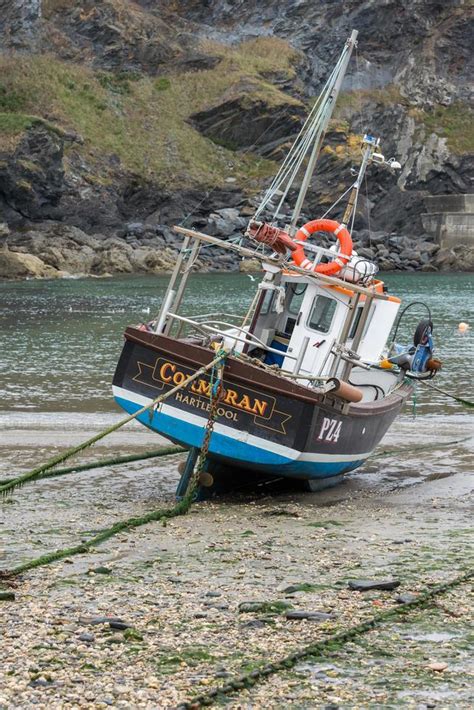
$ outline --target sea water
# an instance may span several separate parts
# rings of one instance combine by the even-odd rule
[[[0,282],[1,327],[0,332],[0,450],[2,454],[0,473],[3,477],[41,461],[52,453],[77,443],[124,416],[112,399],[111,382],[123,343],[125,326],[149,321],[157,314],[169,277],[145,275],[95,279],[34,280],[15,282]],[[421,476],[443,476],[472,468],[472,450],[468,442],[437,449],[436,444],[465,438],[473,432],[470,412],[459,403],[419,384],[414,401],[409,402],[385,438],[380,449],[404,450],[404,456],[391,455],[383,459],[383,473],[380,465],[370,461],[359,471],[369,477],[383,476],[406,483]],[[443,368],[433,384],[473,401],[474,318],[473,307],[474,277],[470,274],[390,273],[383,276],[389,292],[402,298],[402,307],[411,301],[423,302],[430,308],[434,324],[435,356],[443,361]],[[182,314],[215,313],[244,314],[250,305],[258,280],[256,275],[236,274],[196,274],[191,277],[181,310]],[[154,448],[164,442],[155,434],[134,423],[100,444],[99,451],[127,453]],[[410,344],[418,320],[426,315],[426,308],[417,304],[404,318],[396,340],[404,344]],[[462,320],[472,326],[467,333],[461,334],[457,326]]]

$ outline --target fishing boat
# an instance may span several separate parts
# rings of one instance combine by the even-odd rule
[[[206,444],[207,476],[201,480],[208,493],[218,490],[220,477],[225,473],[235,489],[244,478],[287,478],[302,481],[310,491],[338,482],[344,474],[357,468],[371,455],[413,391],[413,380],[433,377],[440,364],[433,356],[432,324],[430,312],[413,330],[413,342],[403,346],[388,340],[396,321],[400,322],[400,298],[388,293],[383,281],[377,278],[377,265],[357,255],[351,237],[359,191],[367,170],[374,163],[395,171],[401,167],[394,159],[386,160],[380,150],[380,140],[367,132],[361,143],[361,161],[353,181],[332,207],[345,206],[340,222],[330,217],[332,209],[301,225],[301,213],[327,129],[357,37],[355,30],[347,41],[337,63],[279,171],[267,189],[239,242],[223,240],[182,226],[174,227],[184,240],[157,317],[148,323],[126,328],[125,342],[113,381],[114,400],[130,414],[151,403],[161,393],[176,389],[175,393],[159,406],[137,416],[142,424],[190,451],[176,494],[183,495],[208,427],[216,376],[220,378],[219,400],[215,405],[212,435]],[[202,249],[215,246],[227,248],[245,258],[259,259],[263,273],[254,294],[249,280],[249,309],[243,317],[222,312],[190,317],[180,311],[187,282]],[[179,388],[192,374],[212,361],[218,350],[226,352],[225,363],[220,372],[209,371],[185,387]],[[293,185],[300,185],[293,211],[283,210]],[[332,235],[336,243],[329,248],[322,246],[321,234]]]

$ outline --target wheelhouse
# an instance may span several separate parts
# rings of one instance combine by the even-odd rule
[[[267,364],[288,373],[297,372],[302,383],[309,384],[325,377],[342,376],[348,361],[338,355],[337,346],[344,338],[346,347],[351,350],[355,360],[359,359],[374,364],[379,362],[399,308],[400,300],[394,297],[386,297],[386,300],[373,299],[353,291],[349,283],[345,286],[320,284],[304,275],[283,274],[278,285],[263,278],[260,298],[252,323],[248,331],[252,344],[243,345],[241,350],[251,356],[260,358]],[[383,294],[383,282],[377,281],[377,289]]]

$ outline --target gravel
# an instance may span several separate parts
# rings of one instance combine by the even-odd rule
[[[281,493],[276,496],[231,498],[195,505],[187,516],[122,533],[90,553],[29,572],[18,581],[13,600],[0,601],[0,708],[8,710],[19,708],[174,708],[188,698],[224,683],[227,677],[248,671],[396,605],[401,595],[416,595],[422,588],[452,579],[469,565],[469,479],[460,475],[390,492],[382,483],[368,488],[362,476],[336,488],[316,494]],[[470,685],[462,680],[468,664],[469,590],[466,584],[444,596],[429,610],[416,610],[404,619],[373,631],[323,658],[311,659],[227,700],[229,708],[329,707],[373,706],[441,703],[441,707],[470,707]],[[122,494],[106,501],[107,476],[98,477],[88,488],[87,477],[76,479],[74,489],[51,479],[20,490],[3,509],[2,530],[8,555],[4,568],[70,542],[114,522],[162,505],[145,472],[135,468],[134,488],[125,476]],[[356,595],[347,585],[362,574],[370,580],[399,580],[398,590],[375,589]],[[89,573],[103,566],[111,573]],[[409,538],[410,545],[391,544]]]

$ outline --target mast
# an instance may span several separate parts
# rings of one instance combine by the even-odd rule
[[[294,210],[289,231],[293,235],[296,230],[296,224],[299,218],[304,200],[306,196],[314,171],[319,153],[329,122],[333,113],[352,52],[357,42],[358,30],[353,30],[346,43],[345,51],[339,71],[325,108],[325,114],[308,163]]]

